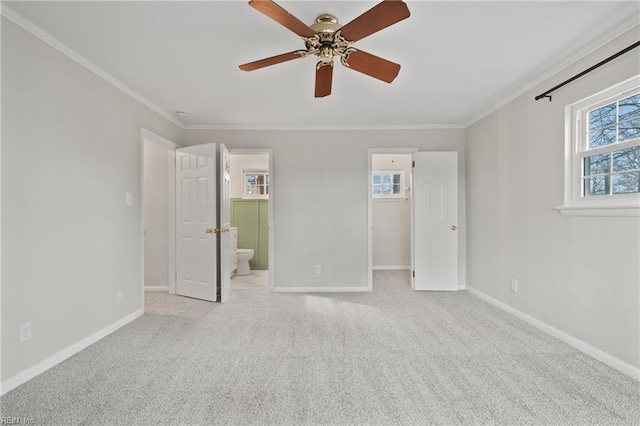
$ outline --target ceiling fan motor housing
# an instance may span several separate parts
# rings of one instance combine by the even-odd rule
[[[310,27],[319,37],[321,43],[333,43],[335,31],[336,32],[343,26],[338,23],[337,17],[336,19],[333,15],[327,14],[320,15]]]
[[[312,54],[318,56],[318,60],[317,67],[333,65],[333,57],[337,55],[341,57],[342,63],[346,65],[346,61],[349,55],[354,49],[348,46],[352,43],[342,38],[339,30],[343,27],[334,16],[329,14],[323,14],[318,17],[310,27],[315,33],[314,37],[306,39],[307,54]]]

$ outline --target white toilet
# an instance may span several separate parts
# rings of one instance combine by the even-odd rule
[[[249,261],[253,258],[254,254],[254,249],[245,249],[237,248],[237,270],[235,275],[248,275],[252,273],[250,268]]]

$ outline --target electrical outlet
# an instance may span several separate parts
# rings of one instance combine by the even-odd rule
[[[123,290],[119,290],[117,293],[117,302],[119,303],[123,301]]]
[[[316,274],[320,274],[321,272],[321,265],[317,265],[316,264],[315,269]]]
[[[518,290],[518,281],[516,279],[512,279],[511,282],[511,290],[515,292],[519,291]]]
[[[21,324],[20,327],[20,334],[19,338],[21,344],[31,339],[32,335],[31,322],[26,322],[28,323]]]

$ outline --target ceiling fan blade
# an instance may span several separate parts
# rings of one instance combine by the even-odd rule
[[[305,51],[294,51],[283,54],[263,59],[249,63],[244,64],[239,66],[240,69],[244,71],[251,71],[265,67],[296,59],[303,57],[304,56],[300,53]]]
[[[360,50],[356,50],[349,55],[347,61],[348,67],[352,69],[388,83],[391,83],[397,76],[401,67],[400,65]]]
[[[312,29],[279,5],[270,0],[249,0],[249,5],[269,17],[295,33],[300,36],[307,37],[311,37],[315,35],[315,33]]]
[[[400,0],[385,0],[380,3],[342,27],[340,31],[342,36],[349,41],[357,41],[409,17],[410,13],[406,3]]]
[[[333,65],[326,65],[316,69],[315,95],[316,98],[323,97],[330,95],[332,86]]]

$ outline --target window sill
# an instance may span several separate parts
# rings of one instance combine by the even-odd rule
[[[609,206],[561,206],[554,208],[563,216],[580,216],[603,217],[640,217],[640,206],[636,205],[611,205]]]
[[[386,202],[393,201],[399,202],[403,201],[407,201],[408,199],[408,197],[372,197],[373,202],[380,201]]]

